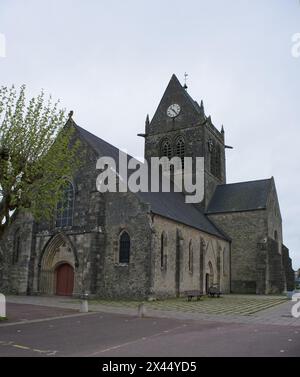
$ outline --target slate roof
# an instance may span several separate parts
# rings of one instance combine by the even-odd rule
[[[96,153],[97,155],[104,156],[108,156],[114,158],[117,163],[119,159],[119,149],[100,138],[91,133],[79,126],[73,121],[73,124],[75,128],[84,139],[92,148]]]
[[[150,192],[146,193],[140,193],[135,194],[145,203],[150,204],[151,212],[186,225],[193,227],[197,229],[224,239],[228,239],[198,208],[191,204],[186,204],[184,195],[181,193],[174,193],[176,192],[166,193],[161,192],[155,193]],[[83,138],[93,149],[97,155],[112,157],[117,163],[119,156],[119,149],[96,136],[77,125],[73,122],[75,128]]]
[[[147,192],[149,193],[140,193],[142,192],[136,194],[146,203],[150,204],[152,212],[167,218],[178,222],[195,228],[210,234],[215,235],[224,239],[228,239],[221,231],[217,229],[215,225],[196,207],[194,205],[185,203],[185,198],[183,194],[174,192],[166,193],[161,192],[157,193]]]
[[[223,213],[247,211],[262,209],[266,208],[269,193],[271,187],[272,179],[268,179],[264,180],[261,180],[246,182],[231,184],[221,185],[217,187],[215,192],[208,207],[207,214],[219,213]]]

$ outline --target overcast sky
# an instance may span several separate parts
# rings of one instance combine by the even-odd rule
[[[0,58],[0,85],[27,84],[29,94],[35,94],[42,88],[61,100],[63,107],[74,110],[74,119],[78,124],[120,148],[127,149],[131,155],[143,156],[143,140],[135,135],[144,131],[144,124],[147,112],[152,116],[173,72],[183,82],[185,70],[189,75],[189,92],[198,103],[203,98],[207,116],[211,114],[214,124],[219,128],[224,124],[228,144],[234,146],[234,150],[227,151],[227,164],[228,182],[233,182],[275,177],[283,217],[284,241],[290,249],[294,268],[300,268],[300,206],[299,202],[300,168],[299,128],[300,112],[299,98],[300,90],[300,59],[292,56],[292,36],[300,31],[300,0],[150,0],[0,0],[0,32],[6,36],[6,58]]]

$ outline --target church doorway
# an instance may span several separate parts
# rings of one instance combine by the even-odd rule
[[[66,263],[59,265],[56,269],[56,295],[63,296],[71,296],[73,292],[74,286],[74,270],[72,266]]]
[[[41,256],[41,260],[39,266],[39,281],[38,290],[41,294],[54,295],[72,295],[74,288],[76,285],[76,278],[75,269],[77,266],[76,256],[72,245],[67,236],[63,234],[58,234],[51,239],[46,245],[44,250]]]

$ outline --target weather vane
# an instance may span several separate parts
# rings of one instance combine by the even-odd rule
[[[184,77],[184,89],[188,89],[187,82],[188,76],[190,76],[186,73],[188,72],[185,72]]]

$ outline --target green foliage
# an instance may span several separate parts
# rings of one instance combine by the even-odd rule
[[[19,91],[14,88],[0,87],[0,239],[6,227],[10,224],[12,214],[17,210],[23,210],[30,211],[36,220],[50,220],[53,215],[56,206],[62,195],[62,189],[66,182],[66,178],[72,177],[75,169],[79,167],[81,158],[79,154],[80,144],[79,140],[73,137],[75,131],[71,121],[66,124],[65,111],[59,108],[59,102],[53,103],[51,97],[46,100],[43,90],[38,96],[26,101],[24,84]]]

